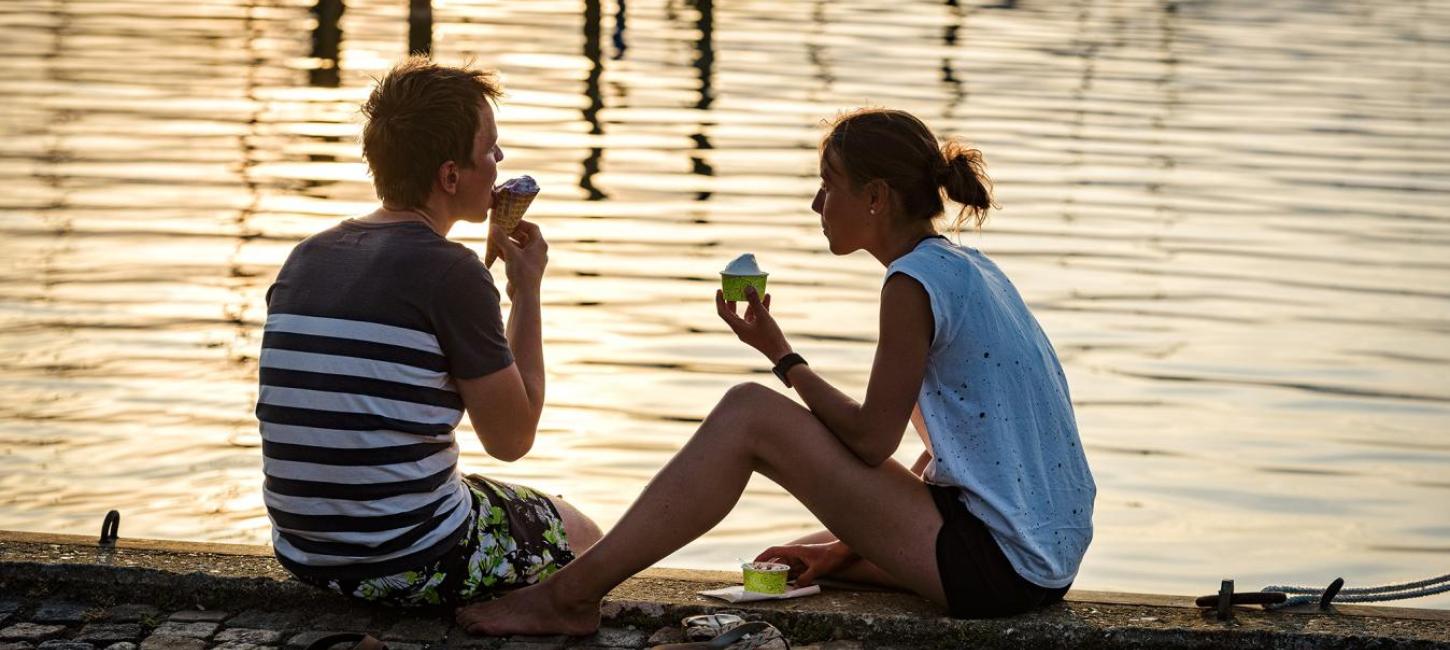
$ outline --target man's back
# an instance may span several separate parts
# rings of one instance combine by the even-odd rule
[[[500,318],[498,293],[476,254],[418,222],[368,223],[350,220],[301,242],[289,257],[268,295],[268,318],[264,332],[257,411],[263,440],[266,504],[274,526],[274,544],[280,560],[293,572],[340,578],[377,576],[425,564],[456,544],[469,511],[470,497],[457,472],[458,447],[452,432],[465,412],[454,379],[484,376],[513,363]]]

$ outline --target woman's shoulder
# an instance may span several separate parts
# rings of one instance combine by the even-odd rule
[[[913,250],[894,261],[888,268],[888,277],[897,272],[905,272],[923,281],[940,278],[944,279],[961,280],[980,275],[980,266],[985,257],[978,251],[969,247],[949,241],[943,237],[935,237],[919,243]]]

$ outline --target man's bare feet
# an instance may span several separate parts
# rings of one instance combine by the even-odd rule
[[[548,635],[561,634],[580,636],[596,633],[600,624],[599,601],[568,601],[558,597],[543,583],[514,591],[499,599],[475,603],[459,608],[456,615],[456,622],[471,634],[492,636],[523,635]]]

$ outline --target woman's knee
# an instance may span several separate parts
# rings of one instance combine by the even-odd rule
[[[720,405],[757,406],[764,402],[771,402],[785,397],[758,382],[744,382],[735,385],[728,389],[720,401]]]
[[[725,436],[749,443],[759,431],[769,427],[771,422],[779,418],[782,408],[801,408],[788,398],[759,383],[747,382],[731,386],[708,416],[706,424],[701,427],[696,435]]]

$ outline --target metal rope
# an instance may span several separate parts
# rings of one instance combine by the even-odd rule
[[[1342,589],[1332,598],[1332,602],[1376,602],[1409,599],[1450,592],[1450,573],[1440,576],[1411,582],[1375,587],[1349,588]],[[1273,609],[1318,602],[1326,590],[1322,588],[1275,585],[1262,588],[1263,592],[1277,592],[1289,594],[1301,594],[1289,598],[1283,603],[1264,606],[1269,609]]]

